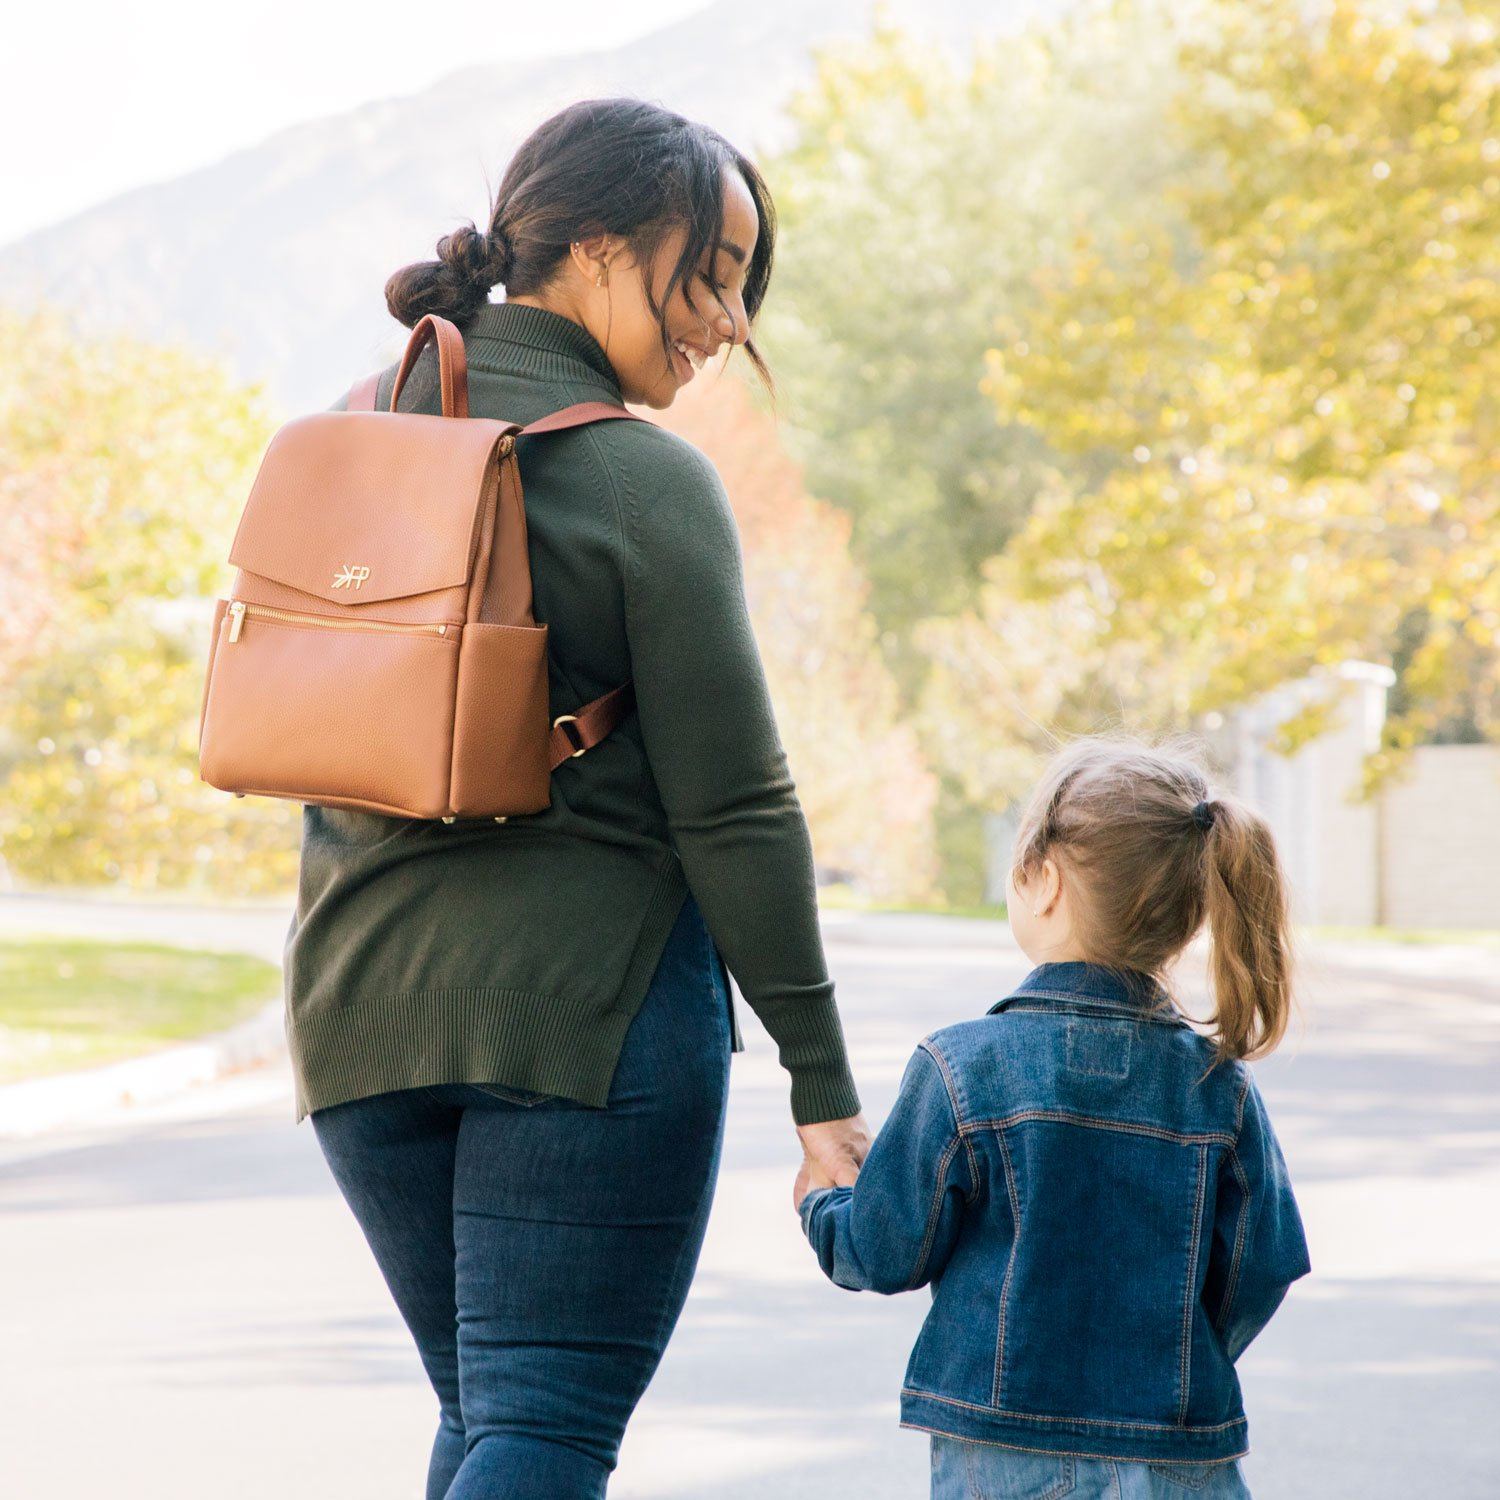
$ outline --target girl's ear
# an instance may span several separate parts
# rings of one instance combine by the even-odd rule
[[[1033,904],[1039,916],[1046,916],[1050,914],[1061,891],[1061,869],[1053,858],[1047,857],[1043,861],[1039,875],[1038,887]]]

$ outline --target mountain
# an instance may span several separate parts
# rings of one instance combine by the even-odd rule
[[[463,68],[410,96],[380,99],[343,113],[297,124],[202,169],[129,191],[0,247],[0,297],[26,307],[42,297],[67,309],[83,333],[117,327],[218,355],[241,380],[263,380],[286,413],[327,407],[357,376],[398,356],[407,332],[386,313],[382,287],[395,268],[433,255],[436,239],[470,217],[483,226],[488,198],[516,144],[549,113],[580,97],[623,94],[649,98],[713,125],[751,155],[760,156],[786,139],[786,101],[810,77],[814,48],[867,33],[877,8],[872,0],[762,0],[756,5],[720,0],[680,22],[614,50]],[[977,35],[1007,32],[1056,7],[1047,0],[885,0],[883,12],[903,27],[961,49]]]

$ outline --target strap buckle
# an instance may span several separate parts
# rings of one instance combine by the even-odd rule
[[[572,743],[580,745],[569,758],[576,758],[584,754],[588,746],[581,743],[574,733],[565,730],[564,735]],[[578,723],[578,716],[574,714],[561,714],[553,722],[551,727],[555,730],[565,723]]]

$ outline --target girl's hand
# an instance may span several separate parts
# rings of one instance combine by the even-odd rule
[[[836,1185],[813,1158],[805,1156],[793,1187],[793,1207],[800,1212],[801,1201],[814,1188],[831,1187]]]

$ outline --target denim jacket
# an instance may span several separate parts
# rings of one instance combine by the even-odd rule
[[[983,1017],[944,1027],[921,1040],[906,1068],[897,1099],[852,1187],[814,1189],[800,1203],[801,1223],[825,1274],[840,1287],[890,1294],[931,1284],[932,1305],[909,1359],[900,1396],[901,1426],[1028,1450],[1124,1460],[1214,1462],[1248,1452],[1246,1419],[1234,1363],[1311,1264],[1285,1163],[1250,1070],[1237,1060],[1213,1066],[1213,1045],[1173,1012],[1162,986],[1143,973],[1120,976],[1089,962],[1044,962]]]

